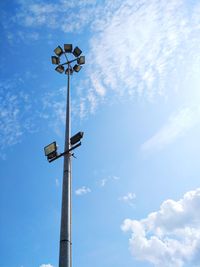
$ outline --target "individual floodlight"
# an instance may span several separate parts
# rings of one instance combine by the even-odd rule
[[[45,155],[46,156],[47,156],[52,153],[57,151],[57,146],[55,141],[53,142],[48,145],[44,147]]]
[[[55,56],[53,56],[51,57],[52,61],[52,64],[58,64],[56,65],[60,64],[60,58]]]
[[[57,72],[62,73],[64,72],[64,67],[62,65],[58,65],[55,69]]]
[[[63,54],[63,50],[59,45],[54,51],[57,56],[61,56]]]
[[[71,66],[70,67],[66,69],[65,74],[68,74],[68,70],[70,75],[74,74],[73,73],[73,70]]]
[[[78,132],[78,133],[71,137],[70,140],[70,144],[73,145],[79,142],[83,137],[84,132]]]
[[[44,148],[45,156],[47,156],[47,159],[50,160],[56,157],[57,157],[57,147],[56,142],[54,142],[50,144],[45,147]]]
[[[73,48],[72,45],[73,44],[64,44],[64,48],[65,52],[67,52],[71,53]]]
[[[82,67],[82,66],[76,64],[73,68],[73,69],[75,72],[79,72]]]
[[[79,57],[82,52],[78,47],[75,47],[73,51],[73,55],[76,57]]]
[[[85,56],[81,56],[77,59],[77,63],[81,65],[84,64],[85,64]]]

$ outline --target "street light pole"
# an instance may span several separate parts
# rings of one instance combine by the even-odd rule
[[[72,187],[71,164],[71,153],[69,152],[64,155],[64,160],[63,179],[62,194],[61,219],[60,238],[60,242],[59,263],[59,267],[72,267],[72,191]],[[68,63],[67,76],[67,96],[66,115],[66,119],[65,142],[65,151],[69,151],[70,147],[70,135],[71,129],[70,106],[70,66]]]
[[[72,44],[64,44],[64,50],[59,45],[54,51],[57,56],[51,56],[52,64],[59,65],[54,69],[58,72],[63,74],[64,70],[67,75],[67,93],[66,114],[65,137],[65,149],[63,153],[59,154],[57,152],[57,146],[55,141],[44,148],[45,155],[50,163],[64,155],[63,179],[62,190],[61,220],[60,235],[59,260],[59,267],[72,267],[72,174],[71,165],[72,167],[71,156],[72,156],[71,151],[81,145],[80,139],[84,136],[82,131],[71,137],[71,132],[70,97],[70,76],[75,72],[79,72],[82,67],[81,65],[85,64],[85,56],[80,56],[82,52],[78,47],[72,48]],[[66,62],[62,63],[60,58],[63,54],[65,56]],[[67,53],[71,53],[75,58],[69,60]],[[72,67],[71,64],[75,62],[78,63]],[[65,66],[67,67],[65,71]]]

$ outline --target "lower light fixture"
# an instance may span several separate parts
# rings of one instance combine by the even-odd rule
[[[55,69],[57,72],[62,73],[64,72],[64,67],[61,65],[57,66]]]
[[[56,65],[60,64],[60,58],[55,56],[53,56],[51,57],[52,61],[52,64],[58,64]]]
[[[79,56],[81,57],[77,58],[77,63],[81,65],[85,64],[85,56]]]
[[[57,146],[55,141],[51,143],[50,144],[44,147],[45,156],[46,156],[48,160],[50,160],[56,157],[57,157]]]
[[[75,145],[77,143],[83,138],[84,132],[78,132],[78,133],[71,137],[70,139],[70,143],[71,145]]]
[[[82,67],[82,66],[76,64],[73,68],[73,69],[75,72],[79,72]]]
[[[73,71],[73,70],[71,66],[67,68],[65,72],[65,74],[68,74],[68,71],[70,75],[72,75]]]

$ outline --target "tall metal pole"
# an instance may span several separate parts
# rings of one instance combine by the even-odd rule
[[[61,222],[60,233],[59,261],[59,267],[72,267],[72,191],[71,158],[71,151],[81,145],[80,139],[83,137],[83,132],[80,132],[75,135],[71,137],[71,142],[70,144],[71,128],[70,101],[70,76],[74,71],[79,72],[82,67],[81,65],[85,64],[85,56],[80,56],[82,52],[80,48],[76,47],[72,50],[72,44],[64,44],[64,50],[59,46],[54,49],[55,55],[51,57],[52,63],[58,66],[54,69],[60,73],[67,73],[67,93],[66,114],[65,137],[65,149],[63,153],[57,155],[56,141],[50,144],[44,148],[45,155],[50,163],[64,155],[63,181],[62,188]],[[72,53],[75,58],[68,61],[67,53]],[[60,58],[63,54],[68,62],[62,63],[60,62]],[[71,63],[76,63],[75,64],[72,69]],[[68,65],[66,71],[64,66]]]
[[[71,232],[72,224],[72,194],[71,190],[72,186],[71,165],[71,156],[70,152],[64,156],[63,182],[62,189],[62,199],[61,218],[60,241],[59,263],[59,267],[72,267],[72,236]],[[66,118],[65,141],[65,151],[68,151],[70,148],[71,121],[70,118],[70,64],[68,64],[67,79],[67,97],[66,114]]]

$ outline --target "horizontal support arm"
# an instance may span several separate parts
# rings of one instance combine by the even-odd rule
[[[66,62],[60,65],[68,65],[73,62],[77,61],[78,58],[71,60]]]
[[[71,151],[80,146],[81,144],[81,142],[79,142],[79,143],[72,147],[68,150],[60,154],[54,158],[47,161],[49,161],[49,163],[50,163],[55,160],[67,154]]]

